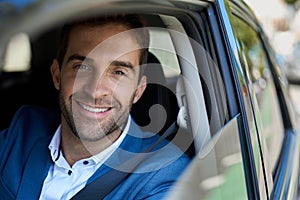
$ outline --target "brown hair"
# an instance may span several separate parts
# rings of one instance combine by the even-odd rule
[[[72,22],[64,25],[61,32],[60,43],[57,55],[57,59],[60,67],[62,66],[65,55],[68,47],[69,35],[73,27],[79,25],[89,26],[91,27],[100,26],[112,23],[119,24],[126,26],[129,30],[134,29],[138,29],[140,30],[135,32],[135,36],[137,41],[141,48],[140,61],[141,69],[140,77],[143,73],[145,64],[146,64],[147,60],[148,49],[149,43],[149,32],[145,29],[139,29],[147,26],[143,17],[137,14],[120,14],[118,15],[114,15],[95,17],[90,18]]]

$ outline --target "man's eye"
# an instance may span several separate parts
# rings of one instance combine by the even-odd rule
[[[82,64],[78,65],[76,65],[75,68],[76,70],[85,71],[91,71],[92,69],[90,66]]]
[[[114,70],[114,74],[122,76],[126,74],[124,72],[120,70],[116,70],[115,72]]]

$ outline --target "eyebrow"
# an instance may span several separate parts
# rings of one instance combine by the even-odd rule
[[[82,61],[93,62],[93,59],[91,58],[89,58],[85,56],[78,54],[74,54],[70,56],[69,55],[67,62],[67,63],[74,60],[78,60]]]
[[[111,65],[118,66],[126,67],[127,68],[133,71],[134,72],[136,71],[134,65],[130,62],[115,60],[111,62]],[[89,58],[85,56],[78,54],[74,54],[70,56],[69,55],[67,62],[67,63],[72,61],[75,60],[85,61],[89,62],[93,62],[94,60],[91,58]]]
[[[135,68],[133,64],[130,62],[128,62],[115,60],[111,62],[111,65],[117,66],[121,66],[129,69],[133,71],[134,72],[135,72]]]

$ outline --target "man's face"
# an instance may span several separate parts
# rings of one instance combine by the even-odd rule
[[[98,141],[106,135],[113,133],[119,134],[127,121],[132,104],[138,101],[146,86],[146,80],[144,76],[139,82],[139,62],[140,52],[138,43],[131,33],[123,31],[127,30],[123,25],[108,24],[107,25],[94,27],[80,26],[73,27],[70,33],[69,42],[64,60],[60,70],[56,60],[52,66],[52,73],[55,86],[60,91],[60,105],[62,112],[62,126],[68,127],[75,135],[86,141]]]

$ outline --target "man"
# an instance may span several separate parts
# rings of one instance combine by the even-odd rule
[[[115,170],[129,173],[126,177],[106,195],[105,199],[162,199],[170,189],[175,180],[187,165],[188,159],[183,153],[165,140],[159,142],[159,136],[149,133],[142,132],[131,118],[129,114],[132,104],[136,103],[142,95],[146,87],[146,78],[143,74],[143,65],[147,57],[147,49],[149,41],[148,31],[144,28],[143,20],[138,15],[120,15],[84,20],[67,25],[63,28],[61,45],[57,58],[52,62],[51,70],[54,86],[59,92],[59,100],[61,111],[60,121],[56,114],[42,108],[30,107],[23,107],[16,114],[9,128],[0,133],[0,154],[1,158],[0,169],[0,195],[2,199],[70,199],[80,191],[94,182]]]

